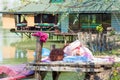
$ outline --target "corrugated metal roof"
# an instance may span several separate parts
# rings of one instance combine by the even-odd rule
[[[115,4],[120,4],[120,2],[114,1],[113,2],[111,1],[107,2],[106,0],[106,2],[102,0],[103,1],[94,1],[96,0],[89,2],[84,3],[86,2],[84,2],[79,4],[79,3],[75,6],[68,7],[70,8],[68,9],[72,12],[86,13],[105,13],[118,12],[120,11],[120,6],[119,6]]]
[[[21,8],[15,12],[42,12],[46,9],[45,8],[49,7],[50,4],[39,4],[35,3],[31,3],[27,5],[22,8]]]
[[[11,11],[11,13],[59,13],[63,12],[74,13],[107,13],[116,12],[120,12],[120,5],[119,7],[120,1],[115,0],[117,1],[115,1],[111,0],[113,1],[109,1],[101,0],[103,1],[99,0],[101,1],[97,0],[84,0],[83,2],[77,3],[79,2],[73,3],[71,2],[67,3],[69,2],[65,3],[67,2],[63,3],[30,3],[21,7],[20,7],[13,9],[14,12]],[[5,12],[9,12],[7,11],[2,11]]]

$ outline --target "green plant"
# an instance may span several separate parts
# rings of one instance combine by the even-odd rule
[[[120,63],[115,63],[113,67],[111,78],[111,80],[119,80],[120,78],[120,72],[119,74],[120,70],[119,72],[120,64]]]
[[[115,30],[113,30],[110,32],[110,36],[115,35]]]
[[[100,33],[103,32],[103,27],[101,23],[100,25],[96,26],[97,33],[98,32]]]

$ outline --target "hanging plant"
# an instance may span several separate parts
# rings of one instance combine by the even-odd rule
[[[96,28],[97,32],[101,33],[102,31],[103,33],[103,28],[102,24],[98,25]]]
[[[34,36],[39,37],[39,40],[42,42],[46,42],[48,38],[48,34],[43,32],[39,32],[41,31],[34,33],[31,35]]]

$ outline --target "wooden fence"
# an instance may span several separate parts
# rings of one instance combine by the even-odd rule
[[[78,38],[82,43],[88,47],[90,48],[88,49],[90,49],[94,52],[101,52],[106,51],[110,51],[118,46],[116,43],[117,39],[118,39],[117,35],[110,36],[107,34],[102,34],[104,33],[99,34],[101,33],[95,34],[84,32],[78,32],[80,33],[76,33],[78,34]]]

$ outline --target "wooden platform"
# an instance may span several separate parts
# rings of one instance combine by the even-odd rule
[[[72,42],[72,41],[76,40],[77,34],[78,33],[53,33],[53,35],[57,36],[57,40],[59,36],[62,36],[65,44],[68,42]]]
[[[27,67],[29,70],[33,70],[38,72],[41,73],[39,72],[43,73],[44,71],[44,73],[48,71],[52,71],[53,73],[56,72],[56,73],[61,72],[59,73],[64,72],[78,72],[78,73],[82,72],[83,74],[83,71],[86,75],[85,80],[108,80],[108,79],[110,76],[111,71],[113,64],[112,62],[93,62],[95,63],[91,62],[78,62],[74,63],[70,62],[66,63],[68,62],[57,61],[53,61],[55,62],[47,62],[33,63],[29,63],[27,66]],[[94,77],[95,78],[96,76],[96,74],[98,78],[99,76],[99,79],[92,79],[91,78],[93,75]],[[53,80],[59,80],[55,78],[57,77],[54,77]],[[106,73],[105,76],[102,74]],[[39,75],[43,76],[43,74],[41,74]],[[42,78],[41,80],[43,80]]]
[[[71,42],[75,40],[77,36],[77,33],[55,33],[55,31],[41,31],[49,34],[49,40],[47,41],[52,41],[56,42],[57,41],[67,43],[67,42]],[[23,37],[23,35],[25,35],[29,38],[31,38],[31,34],[34,33],[38,32],[38,30],[21,30],[11,29],[10,32],[16,33],[18,36]],[[56,39],[53,38],[53,36],[56,36]],[[60,39],[59,40],[59,38],[60,38]]]
[[[66,63],[68,62],[53,61],[55,62],[48,62],[50,63],[45,62],[37,63],[29,63],[27,66],[27,68],[33,70],[48,71],[60,71],[75,72],[99,72],[104,71],[105,68],[113,67],[112,66],[113,63],[111,62],[105,62],[107,63],[101,62],[102,63],[98,62],[100,63],[96,62],[95,63],[87,62],[81,62],[77,63],[79,62],[74,63],[70,62]]]
[[[18,33],[22,34],[19,36],[23,37],[23,33],[25,35],[29,38],[31,38],[31,34],[34,33],[38,32],[38,30],[20,30],[12,29],[14,30],[9,30],[12,32],[18,34],[16,35],[20,35]],[[55,33],[54,32],[54,31],[41,31],[49,34]]]
[[[39,31],[36,30],[16,30],[13,32],[25,33],[34,33]],[[41,32],[49,33],[53,33],[55,31],[43,31]]]

